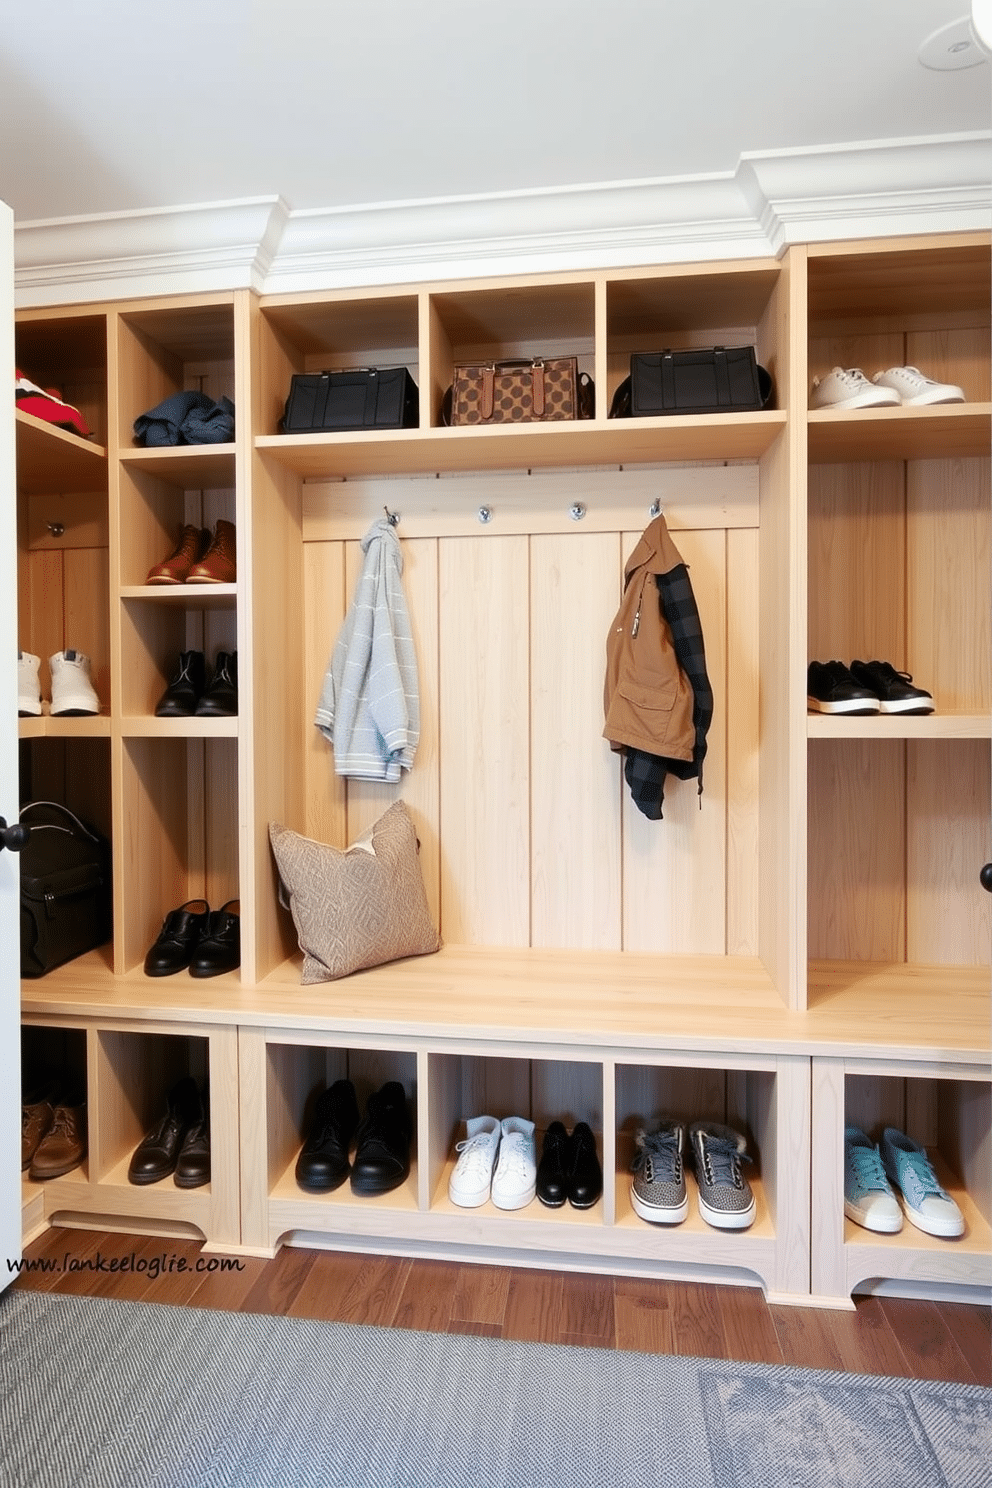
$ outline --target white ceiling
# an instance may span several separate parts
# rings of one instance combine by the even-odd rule
[[[933,31],[968,14],[968,0],[545,0],[174,0],[163,6],[119,0],[26,7],[17,0],[3,0],[0,33],[0,193],[20,222],[276,195],[293,211],[542,190],[580,184],[693,177],[733,171],[744,153],[989,130],[990,68],[987,62],[963,71],[928,71],[918,61],[919,47]]]

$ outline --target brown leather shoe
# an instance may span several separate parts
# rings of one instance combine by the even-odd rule
[[[40,1143],[51,1127],[54,1115],[53,1108],[48,1099],[22,1104],[22,1133],[21,1166],[22,1172],[30,1168],[33,1159]]]
[[[36,1180],[46,1180],[67,1174],[80,1165],[87,1149],[86,1106],[84,1101],[69,1100],[54,1105],[52,1123],[39,1145],[30,1164],[29,1177]]]
[[[150,570],[145,582],[149,585],[177,585],[186,582],[192,568],[206,555],[211,539],[209,531],[188,523],[183,529],[177,546],[169,556]]]
[[[192,567],[187,578],[187,583],[236,583],[236,531],[234,523],[219,518],[211,544],[202,559]]]

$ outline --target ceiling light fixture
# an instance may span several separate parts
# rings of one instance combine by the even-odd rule
[[[921,45],[918,55],[920,63],[928,69],[941,71],[962,70],[979,65],[988,59],[978,40],[968,15],[935,31]]]

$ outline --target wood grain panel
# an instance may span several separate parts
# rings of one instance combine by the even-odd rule
[[[960,386],[968,402],[988,401],[992,395],[990,387],[989,331],[987,325],[982,326],[976,317],[975,327],[932,331],[914,331],[906,335],[907,362],[918,367],[927,376],[937,381]]]
[[[906,665],[905,508],[905,466],[899,462],[811,467],[809,478],[809,610],[808,633],[809,657],[820,661],[882,658],[901,668]]]
[[[714,695],[714,719],[708,735],[703,794],[699,796],[696,782],[667,777],[662,821],[651,821],[635,807],[624,784],[623,814],[624,948],[629,950],[680,953],[726,953],[726,735],[727,679],[726,544],[723,532],[679,532],[677,546],[688,566],[702,624],[709,676]]]
[[[304,722],[305,755],[304,759],[306,822],[302,829],[309,837],[342,848],[347,846],[346,801],[345,782],[334,774],[331,745],[313,724],[325,673],[333,651],[334,642],[344,618],[347,605],[344,560],[344,543],[326,542],[303,544],[304,603],[304,705],[307,713]]]
[[[905,955],[906,919],[905,886],[905,792],[904,745],[901,741],[816,740],[809,745],[808,857],[809,953],[813,959],[845,959],[863,961],[904,961]]]
[[[914,962],[988,966],[992,944],[992,900],[979,884],[978,871],[992,856],[989,745],[984,741],[908,741],[907,747],[907,957]]]
[[[759,606],[758,532],[727,532],[726,726],[727,814],[727,872],[726,951],[733,955],[757,955],[760,870],[758,816],[760,775]],[[717,652],[707,639],[708,664],[713,665]],[[710,759],[706,761],[708,783]]]
[[[565,537],[535,537],[531,543],[531,715],[532,943],[536,945],[619,949],[621,934],[620,871],[620,804],[618,759],[603,738],[603,676],[607,632],[616,608],[615,576],[619,559],[618,536],[576,533]]]
[[[988,459],[911,462],[907,467],[907,508],[908,638],[906,664],[921,685],[933,693],[937,711],[970,710],[987,712],[992,706],[992,607],[988,601],[992,566],[992,502]]]
[[[528,544],[525,538],[486,537],[443,541],[439,553],[439,708],[441,749],[440,804],[443,847],[441,866],[441,933],[448,941],[519,946],[529,944],[530,830],[528,596]]]

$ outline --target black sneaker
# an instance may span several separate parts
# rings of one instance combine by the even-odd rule
[[[881,713],[928,714],[934,711],[933,695],[923,689],[913,686],[911,673],[897,671],[889,662],[852,660],[850,671],[857,682],[866,687],[870,687],[879,701]]]
[[[834,660],[826,663],[810,662],[808,667],[807,700],[808,708],[812,711],[831,714],[864,715],[880,712],[879,698],[874,689],[857,680],[842,662]]]

